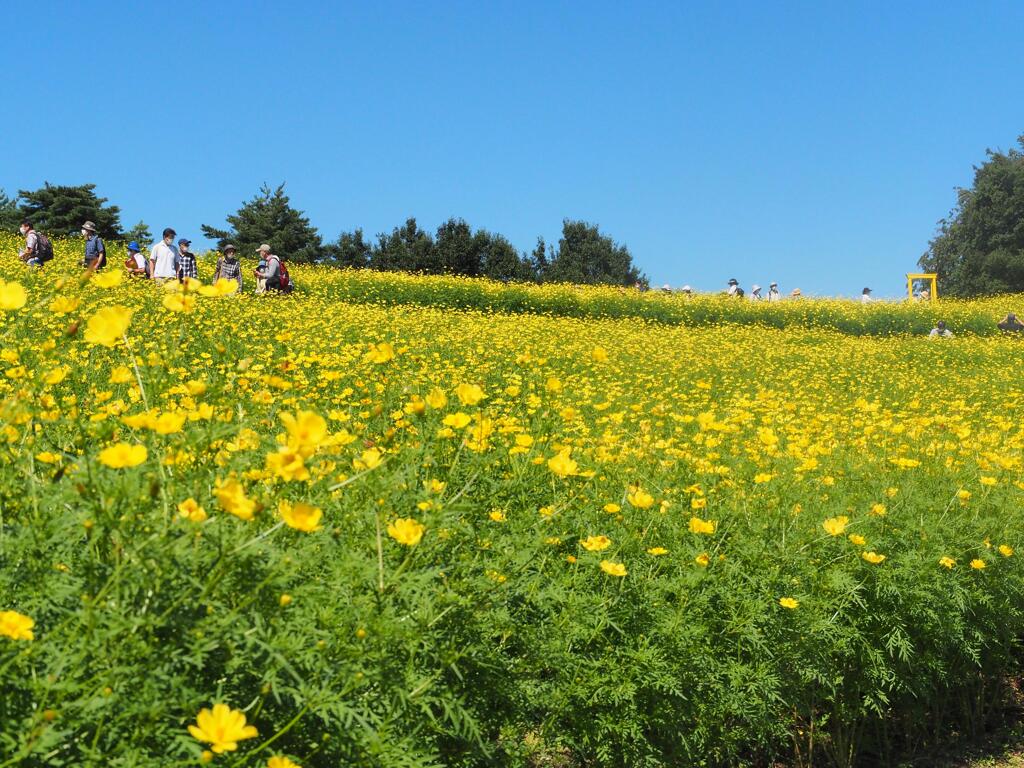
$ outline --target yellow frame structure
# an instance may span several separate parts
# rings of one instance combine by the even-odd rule
[[[907,273],[907,278],[908,296],[911,301],[914,297],[913,292],[913,282],[916,280],[927,280],[930,284],[929,294],[931,302],[938,299],[937,286],[937,273]]]

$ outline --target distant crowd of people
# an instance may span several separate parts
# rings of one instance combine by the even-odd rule
[[[124,263],[124,269],[134,277],[159,281],[179,280],[198,277],[197,257],[189,250],[192,241],[183,237],[174,242],[177,234],[173,228],[165,228],[162,234],[162,239],[152,246],[147,257],[135,240],[128,244],[128,257]],[[293,286],[283,255],[273,254],[269,244],[263,244],[255,251],[260,260],[253,272],[256,283],[256,292],[290,293]],[[19,251],[19,257],[27,266],[41,267],[53,258],[53,246],[46,235],[35,230],[30,221],[23,221],[19,230],[25,241],[25,247]],[[107,267],[107,255],[104,242],[97,233],[95,224],[89,220],[82,225],[81,233],[85,240],[82,267],[88,270],[99,271]],[[227,243],[222,249],[214,271],[214,281],[222,279],[237,282],[237,292],[243,292],[243,274],[235,246]]]

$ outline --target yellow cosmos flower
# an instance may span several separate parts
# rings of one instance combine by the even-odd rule
[[[304,463],[303,455],[289,446],[281,446],[277,451],[266,455],[265,460],[266,469],[270,470],[279,478],[286,481],[306,481],[310,479],[310,474]]]
[[[102,307],[88,319],[84,336],[85,340],[91,344],[113,347],[120,341],[127,331],[130,325],[133,311],[120,305]]]
[[[873,564],[879,564],[886,559],[885,555],[878,554],[873,551],[862,552],[861,557],[867,562]]]
[[[466,383],[460,383],[456,389],[456,394],[460,402],[464,406],[473,406],[478,404],[481,400],[485,398],[485,394],[483,390],[479,385]]]
[[[62,459],[61,454],[45,451],[36,454],[35,459],[43,463],[50,464],[58,463]]]
[[[603,535],[591,536],[581,541],[581,546],[588,551],[602,551],[610,546],[612,542],[609,538]]]
[[[1014,552],[1013,548],[1005,544],[1001,544],[998,548],[999,553],[1004,557],[1008,557],[1013,556]]]
[[[15,640],[34,640],[33,628],[35,624],[34,620],[27,616],[12,610],[0,611],[0,635]]]
[[[620,512],[621,508],[619,504],[613,503],[608,503],[603,506],[604,511],[609,514],[615,514]]]
[[[637,489],[627,494],[627,500],[631,506],[641,509],[648,509],[654,504],[654,498],[644,490]]]
[[[885,516],[887,513],[887,509],[885,505],[880,503],[877,503],[872,506],[870,510],[870,514],[876,516]]]
[[[699,554],[695,559],[696,564],[702,567],[708,567],[710,560],[710,558],[707,552]]]
[[[692,510],[701,510],[707,508],[707,499],[702,497],[696,497],[691,499],[690,505]]]
[[[0,310],[8,311],[20,309],[27,303],[27,294],[24,288],[20,283],[14,282],[8,282],[0,279]]]
[[[272,756],[267,763],[266,768],[301,768],[301,766],[288,758],[283,756]]]
[[[847,516],[836,516],[838,517],[829,518],[822,522],[823,527],[830,536],[839,536],[844,534],[846,527],[850,520]]]
[[[323,514],[321,509],[303,502],[291,503],[283,499],[279,502],[278,511],[283,521],[290,527],[303,532],[309,533],[321,530],[320,522]]]
[[[49,371],[44,377],[44,382],[49,385],[55,385],[61,383],[65,379],[68,374],[67,368],[63,367],[59,367]]]
[[[661,547],[648,548],[647,553],[653,556],[662,556],[667,555],[669,551],[665,548]]]
[[[182,293],[173,293],[164,297],[162,303],[165,308],[173,312],[182,313],[190,313],[195,307],[196,303],[196,299],[194,295]]]
[[[501,523],[506,521],[506,516],[504,512],[500,510],[493,510],[489,513],[489,517],[492,521]]]
[[[696,534],[703,534],[707,535],[714,534],[716,529],[716,521],[704,520],[698,517],[694,516],[690,518],[689,525],[690,532]]]
[[[293,598],[290,594],[284,593],[279,598],[279,605],[283,608],[289,606],[293,602]]]
[[[445,407],[447,403],[447,397],[443,391],[438,387],[434,387],[424,399],[431,408],[437,409],[441,409]]]
[[[188,732],[198,741],[211,744],[212,751],[217,754],[236,750],[240,741],[258,736],[257,728],[247,724],[245,714],[222,703],[216,703],[212,709],[203,708],[197,715],[196,725],[188,725]]]
[[[371,448],[362,452],[359,458],[353,460],[353,466],[360,471],[372,470],[383,464],[383,457],[380,451],[375,448]]]
[[[412,518],[400,518],[388,524],[387,529],[388,535],[401,544],[408,546],[414,546],[419,543],[423,535],[425,528],[422,524]]]
[[[366,361],[376,364],[383,364],[389,362],[395,358],[395,351],[391,343],[387,342],[383,342],[378,344],[371,344],[366,356]]]
[[[778,602],[780,606],[786,609],[796,609],[799,605],[799,601],[791,597],[781,597]]]
[[[867,542],[863,536],[856,534],[849,534],[848,538],[850,542],[857,546],[862,546]]]
[[[69,314],[77,310],[80,304],[80,299],[77,297],[59,296],[51,302],[49,306],[50,311],[55,314],[62,315]]]
[[[769,473],[757,473],[754,478],[755,484],[761,484],[769,482],[773,479],[773,475]]]
[[[152,429],[159,434],[175,434],[181,432],[186,419],[186,413],[175,412],[173,413],[161,413],[152,423]]]
[[[132,371],[126,366],[120,366],[113,368],[109,379],[109,383],[116,384],[126,383],[132,380],[133,376]]]
[[[602,346],[595,346],[591,352],[591,359],[595,362],[606,362],[608,359],[608,353]]]
[[[571,448],[565,448],[553,457],[548,460],[547,464],[552,473],[563,478],[578,474],[578,463],[570,457]]]
[[[953,558],[947,556],[943,556],[939,561],[940,566],[948,569],[952,569],[955,566],[956,562]]]
[[[122,272],[115,270],[93,273],[91,280],[92,284],[102,288],[108,288],[118,286],[122,281]]]
[[[459,411],[458,413],[446,415],[442,423],[446,426],[456,429],[462,429],[470,423],[472,419],[468,414]]]
[[[180,515],[185,518],[194,523],[201,523],[207,519],[207,514],[202,506],[200,506],[196,500],[191,497],[178,504],[178,510]]]
[[[609,575],[617,577],[625,577],[627,574],[626,566],[622,563],[617,563],[607,560],[602,560],[600,563],[600,567],[603,572]]]
[[[995,486],[998,482],[995,477],[987,476],[981,476],[979,480],[980,484],[984,486]]]
[[[246,495],[244,487],[235,479],[231,478],[218,482],[214,492],[220,506],[226,511],[235,516],[247,521],[253,520],[256,503]]]
[[[282,412],[280,418],[288,433],[288,444],[307,458],[313,454],[328,439],[328,428],[327,421],[320,415],[314,411],[302,410],[294,413]]]
[[[101,463],[108,467],[117,469],[135,467],[147,460],[148,454],[146,446],[138,444],[134,445],[123,442],[119,442],[101,451],[98,458]]]
[[[970,565],[971,569],[980,570],[984,569],[988,566],[984,560],[978,558],[971,560]]]
[[[547,391],[552,393],[556,393],[561,391],[563,387],[562,382],[558,378],[554,377],[549,377],[546,382],[546,387]]]

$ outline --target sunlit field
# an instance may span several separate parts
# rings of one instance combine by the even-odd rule
[[[298,291],[289,297],[256,296],[249,264],[244,296],[209,285],[213,257],[200,264],[205,286],[168,287],[120,276],[117,254],[106,272],[85,280],[77,270],[80,244],[58,243],[56,260],[36,273],[17,263],[15,238],[0,238],[5,283],[0,284],[0,766],[534,766],[874,765],[982,733],[1001,716],[1024,628],[1024,573],[1020,567],[1024,395],[1020,340],[994,335],[994,326],[1016,299],[863,307],[853,302],[801,300],[770,307],[594,288],[531,287],[291,266]],[[951,340],[922,337],[940,316],[959,334]]]

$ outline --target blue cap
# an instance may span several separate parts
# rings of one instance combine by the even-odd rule
[[[179,245],[186,245],[186,246],[191,244],[191,241],[185,238],[181,238],[178,242]]]
[[[139,252],[140,248],[137,242],[133,241],[128,244],[128,248],[129,250]]]

